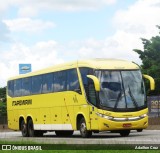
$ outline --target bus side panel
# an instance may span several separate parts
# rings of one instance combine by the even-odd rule
[[[12,110],[8,110],[7,114],[8,116],[8,128],[13,129],[14,129],[14,121],[13,123],[14,119],[14,115]]]
[[[73,128],[72,129],[71,118],[73,110],[73,106],[63,106],[62,109],[62,120],[63,128],[61,129],[66,130],[72,130]]]
[[[35,125],[36,126],[38,127],[34,129],[36,129],[39,128],[37,129],[46,130],[51,130],[50,117],[51,111],[50,113],[51,109],[49,108],[43,108],[43,107],[39,109],[40,114],[39,112],[39,118],[37,123],[39,124]]]
[[[8,127],[11,129],[15,130],[19,130],[19,125],[18,114],[18,110],[8,110]]]
[[[52,107],[51,110],[51,115],[50,119],[52,127],[50,128],[53,130],[57,130],[62,129],[62,111],[61,106],[55,106],[57,107]]]
[[[86,122],[87,129],[90,130],[91,130],[90,124],[89,111],[89,105],[88,104],[84,104],[82,105],[78,105],[74,107],[74,111],[76,115],[75,116],[76,120],[78,115],[82,115],[84,118]],[[81,120],[78,120],[78,124],[80,121]]]
[[[42,119],[42,123],[45,124],[50,124],[50,117],[51,111],[50,113],[51,109],[49,108],[40,108],[40,112],[42,112],[41,115],[40,119]]]
[[[79,94],[73,91],[66,91],[64,97],[65,95],[65,100],[63,106],[64,104],[65,108],[61,107],[63,108],[62,111],[62,115],[65,123],[67,120],[68,125],[69,123],[72,130],[76,130],[76,125],[74,109],[74,105],[76,105],[78,100],[77,101],[77,96],[78,98]],[[66,111],[65,114],[63,114],[63,110]]]

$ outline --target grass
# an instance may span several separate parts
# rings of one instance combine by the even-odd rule
[[[39,146],[39,145],[45,148],[54,149],[52,150],[18,150],[20,151],[15,150],[0,150],[0,153],[14,153],[18,152],[23,153],[47,153],[45,152],[50,153],[91,153],[89,152],[96,153],[132,153],[156,153],[160,152],[160,150],[135,150],[135,145],[117,145],[119,144],[111,145],[76,145],[58,144],[53,144],[47,145],[49,144],[43,144],[37,143],[30,141],[15,141],[17,142],[9,141],[0,141],[0,149],[1,149],[1,145],[7,145],[11,144],[15,146],[27,146],[29,145],[36,146],[34,145]],[[118,150],[116,149],[120,149],[121,150]],[[46,146],[48,145],[49,147]],[[103,147],[103,151],[102,149]],[[47,147],[44,147],[45,146]]]
[[[134,150],[97,150],[99,151],[91,150],[50,150],[34,151],[27,151],[29,150],[21,151],[13,151],[15,150],[7,151],[2,151],[1,149],[0,153],[18,153],[16,152],[25,153],[91,153],[89,152],[95,153],[93,152],[98,153],[106,153],[104,152],[111,153],[159,153],[158,149],[157,151],[153,150],[140,150],[142,151]]]

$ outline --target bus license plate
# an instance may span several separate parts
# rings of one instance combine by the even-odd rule
[[[126,128],[132,127],[132,124],[130,123],[125,123],[124,122],[123,127]]]

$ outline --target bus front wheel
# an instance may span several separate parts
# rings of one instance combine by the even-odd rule
[[[23,119],[21,123],[21,128],[22,136],[24,137],[28,137],[28,133],[27,126],[24,121]]]
[[[122,137],[126,137],[129,136],[130,132],[130,130],[122,130],[121,132],[120,130],[120,134]]]
[[[87,138],[92,136],[92,131],[87,130],[87,128],[86,123],[84,118],[83,117],[80,121],[79,127],[81,135],[83,138]]]

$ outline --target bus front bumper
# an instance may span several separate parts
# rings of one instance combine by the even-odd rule
[[[147,116],[143,118],[138,120],[132,121],[114,121],[107,119],[99,117],[99,131],[105,131],[120,130],[133,130],[144,129],[148,127],[148,116]]]

